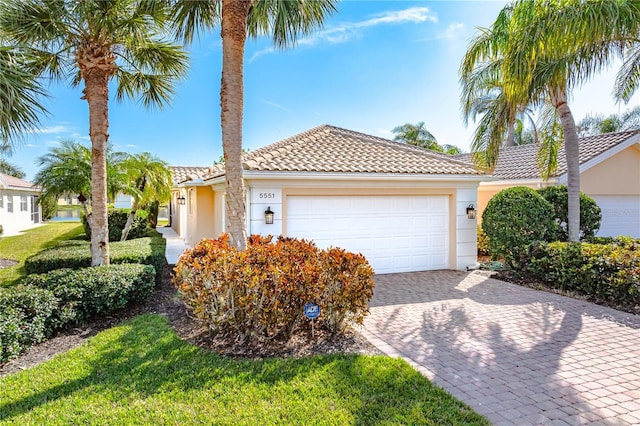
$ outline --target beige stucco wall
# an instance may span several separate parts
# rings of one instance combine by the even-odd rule
[[[214,206],[215,206],[213,214],[213,232],[211,237],[216,238],[222,233],[224,232],[224,210],[225,206],[224,201],[224,191],[221,187],[220,189],[214,189]]]
[[[180,195],[180,190],[173,190],[172,193],[170,203],[170,213],[171,217],[170,220],[171,224],[171,228],[179,235],[181,235],[181,226],[180,222],[181,206],[178,204],[177,199]]]
[[[203,186],[201,187],[195,187],[187,188],[187,234],[185,240],[188,244],[195,244],[204,238],[210,238],[215,235],[214,228],[214,192],[210,186]]]
[[[581,190],[588,195],[640,195],[640,150],[634,145],[611,157],[581,174]]]

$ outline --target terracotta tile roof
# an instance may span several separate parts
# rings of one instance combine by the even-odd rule
[[[536,155],[538,146],[534,144],[510,147],[502,149],[495,169],[492,175],[498,178],[507,180],[512,179],[533,179],[540,178],[540,173],[536,165]],[[608,133],[580,138],[579,143],[579,161],[581,165],[591,160],[601,154],[638,134],[638,130],[613,133]],[[558,167],[556,173],[552,176],[557,177],[566,173],[567,167],[564,148],[563,145],[558,151]],[[471,154],[463,154],[456,156],[457,160],[471,162]]]
[[[181,182],[192,179],[198,178],[211,172],[211,167],[203,167],[181,166],[170,166],[172,177],[172,182],[174,186]]]
[[[258,171],[287,172],[367,173],[440,175],[483,175],[473,165],[459,161],[451,156],[357,132],[327,125],[323,125],[294,136],[245,154],[243,165],[245,170]],[[224,175],[224,169],[218,168],[204,178],[211,179]]]
[[[0,173],[0,182],[5,184],[7,189],[20,189],[39,190],[33,183],[11,176],[6,174]]]

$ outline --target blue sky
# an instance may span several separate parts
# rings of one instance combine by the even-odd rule
[[[364,1],[346,0],[339,4],[339,11],[327,20],[323,30],[300,40],[297,47],[284,51],[274,51],[268,38],[247,41],[245,56],[244,148],[255,149],[322,124],[329,124],[383,137],[392,138],[391,129],[398,125],[423,121],[440,143],[456,145],[468,151],[473,126],[464,127],[459,108],[458,66],[477,27],[489,27],[506,1]],[[166,110],[145,110],[138,102],[110,103],[110,140],[118,150],[134,153],[149,151],[173,165],[208,166],[222,155],[219,98],[221,70],[221,41],[218,30],[202,36],[191,48],[191,66],[187,79],[177,84],[177,96]],[[43,119],[43,126],[37,133],[28,136],[9,160],[27,172],[27,179],[32,179],[37,171],[36,159],[62,139],[71,138],[88,144],[88,107],[81,98],[81,88],[72,89],[62,82],[50,88],[52,97],[47,102],[51,115]],[[589,113],[614,113],[628,108],[614,104],[610,94],[615,70],[611,69],[576,92],[571,104],[577,121]]]

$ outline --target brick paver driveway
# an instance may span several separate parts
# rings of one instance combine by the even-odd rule
[[[363,334],[386,354],[406,358],[426,376],[496,424],[640,424],[640,317],[549,293],[533,290],[487,278],[478,272],[471,273],[436,271],[375,276],[376,287],[371,306],[371,314],[365,321]]]

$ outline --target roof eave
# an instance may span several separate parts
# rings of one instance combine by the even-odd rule
[[[387,180],[391,178],[398,181],[452,181],[479,182],[486,179],[492,179],[489,176],[480,174],[437,174],[393,173],[365,173],[343,172],[310,172],[288,171],[267,171],[245,170],[243,174],[245,179],[279,179],[290,180],[301,179],[334,180],[343,180],[347,179],[356,180]]]
[[[615,155],[636,144],[640,145],[640,133],[636,133],[627,139],[580,165],[579,172],[581,174]],[[563,174],[559,175],[557,179],[559,184],[566,185],[568,180],[568,174],[565,170]]]

